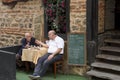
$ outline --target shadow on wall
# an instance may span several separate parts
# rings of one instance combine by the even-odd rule
[[[2,0],[2,2],[3,4],[8,6],[10,9],[14,8],[18,1],[19,2],[26,2],[30,0]]]

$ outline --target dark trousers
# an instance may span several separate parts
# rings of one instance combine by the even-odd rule
[[[42,75],[43,77],[48,68],[50,64],[54,63],[54,62],[59,60],[62,59],[62,55],[60,54],[59,54],[55,56],[54,55],[54,59],[53,57],[52,59],[48,61],[47,59],[50,54],[51,56],[51,53],[48,53],[46,54],[42,57],[39,58],[36,66],[34,70],[33,76],[34,74],[34,76],[38,75],[42,77]]]

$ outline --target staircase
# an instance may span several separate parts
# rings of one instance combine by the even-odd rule
[[[96,57],[96,61],[94,63],[93,62],[91,66],[92,68],[91,70],[87,72],[87,75],[91,76],[91,79],[94,80],[120,80],[120,36],[119,38],[113,39],[107,39],[104,41],[105,45],[106,46],[104,46],[99,49],[101,54],[98,54]],[[94,76],[96,79],[93,79]]]

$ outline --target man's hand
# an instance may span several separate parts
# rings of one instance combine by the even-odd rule
[[[41,45],[41,41],[37,40],[34,42],[39,45]]]
[[[21,59],[21,54],[20,56],[17,52],[16,57],[16,59]]]
[[[51,54],[51,56],[50,54],[47,60],[50,60],[55,56]]]
[[[46,44],[41,41],[36,40],[36,43],[44,47],[48,48],[48,45]]]
[[[30,46],[28,43],[25,47],[25,48],[29,48]]]

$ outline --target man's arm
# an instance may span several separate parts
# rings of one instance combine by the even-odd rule
[[[55,55],[59,54],[62,50],[62,48],[58,48],[54,53],[51,53],[53,54],[49,56],[47,60],[51,60]]]
[[[51,54],[54,56],[58,54],[62,51],[62,48],[58,48],[54,53]]]
[[[39,45],[43,45],[42,46],[47,48],[50,47],[46,44],[40,41],[36,40],[35,43]]]

